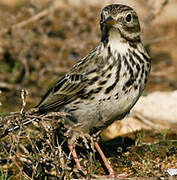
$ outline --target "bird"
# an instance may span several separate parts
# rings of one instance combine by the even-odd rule
[[[74,145],[80,133],[87,134],[92,134],[103,130],[115,121],[121,120],[128,114],[143,92],[149,76],[151,67],[151,59],[143,45],[140,36],[140,25],[137,14],[131,7],[121,4],[110,4],[103,8],[101,12],[100,25],[101,35],[101,39],[97,46],[88,55],[81,59],[51,88],[48,91],[37,106],[36,106],[38,114],[46,114],[52,112],[64,112],[70,115],[64,122],[67,126],[72,128],[72,134],[68,141],[68,146],[75,160],[77,168],[82,172],[82,168],[79,161]],[[100,154],[109,172],[109,177],[117,177],[108,159],[106,158],[97,141],[95,139],[94,144]]]

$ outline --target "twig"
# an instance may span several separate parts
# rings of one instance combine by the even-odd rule
[[[149,7],[149,9],[152,9],[152,11],[150,11],[149,15],[147,17],[144,22],[146,23],[144,24],[149,24],[158,16],[163,12],[165,12],[163,10],[167,4],[168,4],[169,0],[164,0],[160,5],[160,6],[155,12],[153,5],[154,7],[154,4],[150,4]]]
[[[15,84],[16,85],[12,84],[14,85],[4,82],[0,81],[0,88],[3,88],[12,90],[16,89],[14,90],[19,90],[23,88],[19,85]]]
[[[26,105],[26,98],[29,93],[28,92],[26,89],[22,89],[21,94],[22,103],[22,107],[20,111],[21,115],[22,114],[24,113],[24,109]]]
[[[57,7],[57,0],[52,0],[52,2],[49,7],[41,11],[37,14],[36,14],[28,19],[25,20],[13,25],[9,28],[2,29],[0,32],[0,35],[7,33],[10,29],[12,31],[16,29],[21,28],[29,24],[30,23],[34,22],[43,17],[47,15],[48,14],[50,13],[48,12],[54,11]]]

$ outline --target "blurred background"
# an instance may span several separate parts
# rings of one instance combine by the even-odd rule
[[[152,68],[151,75],[144,94],[159,90],[162,91],[171,91],[177,89],[177,23],[176,19],[177,15],[177,0],[161,0],[157,1],[149,0],[118,0],[120,1],[104,0],[100,1],[96,0],[43,0],[1,0],[0,3],[0,92],[1,90],[0,99],[1,104],[0,109],[0,114],[5,114],[12,111],[16,111],[20,110],[22,104],[20,94],[22,88],[28,89],[29,94],[27,100],[27,108],[37,105],[41,98],[52,85],[79,59],[83,57],[95,47],[100,40],[100,31],[99,27],[100,11],[105,5],[113,3],[121,3],[129,5],[137,11],[140,20],[142,32],[142,39],[152,59]]]
[[[149,80],[143,95],[131,111],[130,117],[115,123],[102,133],[102,138],[105,140],[116,138],[103,144],[100,144],[105,154],[110,157],[111,163],[117,174],[123,173],[131,175],[135,177],[158,177],[158,179],[168,179],[169,175],[172,176],[168,171],[176,172],[177,168],[177,136],[176,132],[177,124],[177,27],[177,0],[94,0],[0,0],[0,121],[3,116],[15,111],[20,111],[22,107],[21,89],[26,89],[28,93],[26,101],[26,110],[37,105],[42,97],[47,91],[52,86],[58,81],[61,76],[68,72],[69,68],[81,58],[88,54],[97,44],[100,40],[100,31],[99,22],[101,9],[106,5],[113,3],[122,3],[133,7],[136,11],[140,20],[142,40],[152,59],[152,68]],[[0,179],[5,179],[4,171],[10,178],[12,174],[16,175],[11,179],[20,179],[23,175],[26,179],[36,177],[36,179],[48,179],[48,161],[55,168],[51,170],[50,174],[60,177],[63,172],[67,172],[68,180],[72,177],[80,178],[79,174],[71,169],[64,169],[69,166],[68,155],[64,156],[64,160],[56,153],[61,149],[51,148],[46,148],[46,136],[40,128],[36,131],[29,131],[30,127],[25,134],[22,130],[15,137],[13,132],[8,138],[7,143],[0,143]],[[84,163],[88,172],[88,176],[93,173],[100,175],[105,175],[104,169],[101,165],[102,161],[96,161],[99,156],[97,155],[91,158],[95,152],[89,151],[90,154],[81,152],[80,156]],[[27,147],[28,153],[25,152],[27,160],[31,159],[32,165],[27,165],[21,150],[22,145],[28,147],[28,143],[37,146],[38,140],[45,145],[40,152]],[[60,172],[58,172],[56,167],[60,167],[60,159],[65,163]],[[20,139],[21,132],[25,138]],[[9,121],[4,118],[7,125]],[[9,122],[13,123],[17,118]],[[53,147],[50,141],[49,142],[50,147]],[[31,134],[31,139],[27,135]],[[79,149],[82,149],[79,143]],[[4,125],[4,121],[0,122]]]

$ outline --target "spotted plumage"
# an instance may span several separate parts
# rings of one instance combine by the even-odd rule
[[[72,118],[65,119],[65,124],[71,127],[77,127],[69,140],[69,144],[75,143],[74,142],[81,132],[84,133],[91,133],[105,128],[113,122],[117,120],[121,120],[131,109],[137,101],[143,91],[149,75],[151,61],[146,51],[141,42],[140,35],[140,27],[137,14],[133,9],[127,6],[118,4],[107,5],[102,11],[100,22],[101,36],[101,40],[95,49],[82,59],[63,77],[48,91],[37,107],[39,114],[44,114],[55,111],[66,112],[70,114]],[[78,122],[79,126],[75,126]]]

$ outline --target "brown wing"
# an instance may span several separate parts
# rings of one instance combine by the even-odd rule
[[[80,95],[82,94],[84,89],[86,85],[86,78],[81,74],[70,74],[72,75],[67,75],[65,76],[57,82],[55,86],[50,89],[43,98],[37,107],[38,107],[40,112],[46,112],[52,110],[54,110],[59,107],[70,102],[75,99]]]
[[[37,107],[37,109],[38,107],[40,112],[54,111],[64,105],[72,101],[78,97],[83,96],[87,94],[89,90],[88,85],[92,79],[92,75],[97,72],[96,71],[101,68],[96,67],[100,64],[103,66],[104,63],[102,62],[103,58],[96,55],[100,52],[99,51],[100,45],[99,45],[89,54],[75,65],[70,71],[70,72],[57,82],[55,86],[50,89],[43,98]]]

